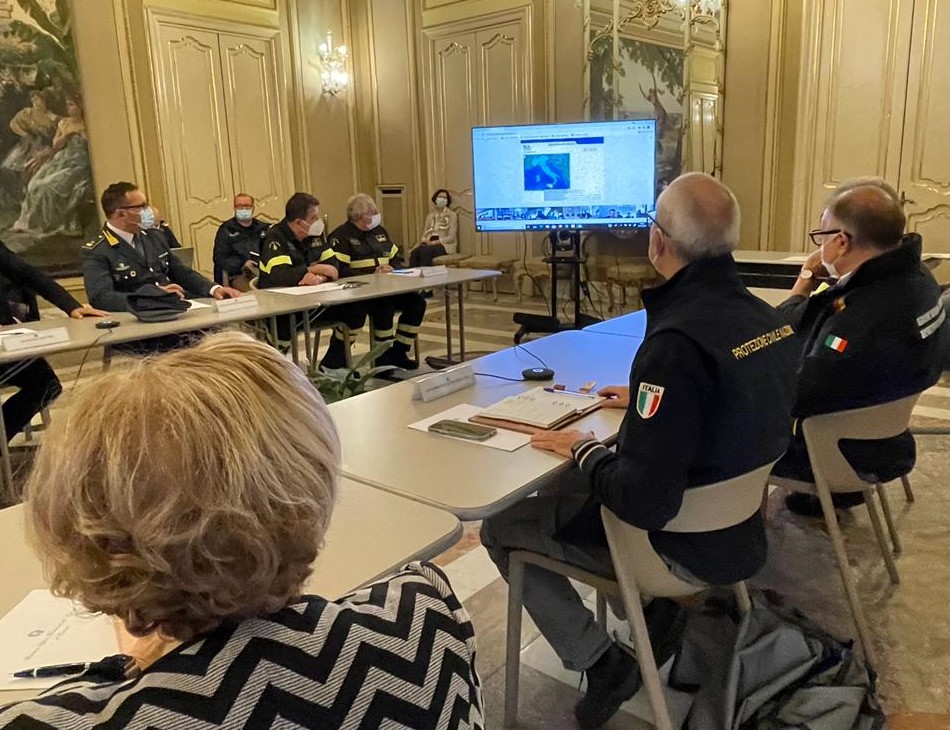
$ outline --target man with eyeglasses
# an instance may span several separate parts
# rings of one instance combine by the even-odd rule
[[[813,415],[882,404],[920,392],[938,382],[950,343],[950,332],[936,280],[921,263],[922,240],[918,234],[903,235],[906,220],[896,191],[880,178],[860,178],[844,183],[833,193],[821,218],[821,226],[808,234],[818,249],[807,259],[792,290],[792,296],[777,308],[795,328],[802,347],[791,445],[773,471],[774,475],[812,483],[813,475],[800,426],[801,420]],[[839,449],[854,469],[876,482],[887,482],[909,472],[915,461],[915,442],[907,431],[895,438],[871,441],[843,440]],[[798,514],[819,517],[823,514],[817,496],[794,492],[786,497],[787,508]],[[832,494],[835,507],[847,508],[863,502],[862,493]]]
[[[649,532],[650,542],[674,575],[697,586],[727,585],[753,576],[765,563],[767,546],[762,516],[757,512],[744,522],[721,530],[689,533],[664,532],[664,527],[678,514],[687,490],[740,476],[777,460],[787,446],[797,355],[793,330],[774,309],[750,294],[740,281],[732,254],[739,240],[740,211],[733,193],[719,181],[700,172],[679,176],[658,198],[649,237],[648,257],[665,282],[642,293],[647,313],[647,332],[632,364],[628,383],[601,388],[607,407],[626,410],[614,452],[592,435],[573,430],[538,432],[531,445],[571,459],[575,468],[534,495],[484,520],[480,540],[506,579],[511,550],[530,550],[602,575],[614,574],[599,507],[606,506],[624,521]],[[574,708],[581,728],[600,728],[641,685],[636,660],[625,653],[595,619],[566,577],[533,565],[524,570],[524,606],[567,669],[586,673],[587,692]],[[645,610],[659,666],[673,653],[682,622],[676,602],[656,598]]]
[[[241,293],[235,289],[215,284],[179,260],[172,251],[163,233],[154,228],[155,214],[143,192],[131,182],[117,182],[106,188],[100,200],[107,221],[98,235],[82,246],[83,271],[85,288],[91,306],[110,311],[127,311],[129,294],[145,284],[153,284],[182,298],[212,297],[216,299],[237,298]]]

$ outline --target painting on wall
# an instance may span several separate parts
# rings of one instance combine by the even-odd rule
[[[657,179],[658,193],[681,172],[683,148],[683,127],[685,115],[684,66],[685,54],[683,50],[620,37],[620,66],[616,75],[610,73],[613,48],[611,36],[601,37],[594,41],[590,59],[590,119],[634,119],[653,118],[657,120]]]
[[[80,244],[96,233],[98,222],[83,104],[73,37],[69,0],[0,0],[0,237],[9,248],[53,275],[78,274]]]

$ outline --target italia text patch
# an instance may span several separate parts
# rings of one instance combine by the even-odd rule
[[[655,415],[660,405],[665,388],[664,387],[651,384],[642,381],[639,386],[637,394],[636,409],[641,418],[648,419]]]

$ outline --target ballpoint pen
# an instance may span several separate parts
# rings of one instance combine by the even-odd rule
[[[592,399],[598,397],[588,392],[573,391],[565,389],[561,389],[550,387],[545,387],[542,389],[546,392],[557,394],[564,394]]]
[[[88,670],[90,666],[89,662],[83,663],[75,663],[51,665],[36,668],[17,671],[12,674],[17,678],[39,678],[60,677],[72,675],[81,674]]]
[[[73,676],[90,673],[111,681],[117,681],[125,677],[134,666],[134,659],[130,656],[122,654],[116,654],[94,662],[82,662],[51,665],[17,671],[12,674],[16,678],[53,678]]]

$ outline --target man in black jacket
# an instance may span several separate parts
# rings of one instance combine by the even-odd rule
[[[0,242],[0,325],[10,325],[25,321],[34,317],[28,298],[38,294],[74,319],[106,316],[106,312],[81,304],[61,286],[41,271],[29,265]],[[61,394],[62,388],[53,370],[43,358],[6,363],[0,366],[0,384],[19,388],[17,392],[4,402],[2,408],[6,438],[8,442],[28,424],[34,416]]]
[[[574,459],[577,468],[562,482],[484,521],[481,540],[505,577],[510,550],[535,550],[602,575],[614,573],[598,509],[604,504],[623,520],[650,532],[651,543],[677,576],[697,584],[726,584],[750,577],[764,564],[767,548],[762,519],[758,513],[735,527],[708,533],[664,533],[665,524],[678,514],[686,490],[736,477],[777,460],[787,446],[797,353],[791,327],[740,283],[731,253],[738,241],[739,209],[733,194],[710,176],[694,173],[677,178],[659,197],[655,222],[650,231],[649,258],[666,283],[642,293],[648,316],[645,338],[634,360],[628,386],[610,386],[599,392],[612,398],[608,405],[626,410],[615,454],[589,435],[574,431],[543,432],[532,437],[533,445]],[[600,727],[636,691],[640,681],[634,660],[616,646],[587,609],[567,579],[534,566],[525,567],[523,603],[568,670],[587,672],[589,690],[574,710],[582,728]]]
[[[268,230],[261,244],[259,288],[313,286],[339,279],[338,264],[334,252],[324,238],[324,224],[320,215],[318,199],[310,194],[297,192],[286,202],[284,219]],[[362,302],[322,308],[311,317],[311,323],[330,322],[344,322],[354,339],[365,323],[366,313]],[[329,369],[345,368],[346,364],[346,351],[352,344],[345,341],[345,333],[336,328],[327,351],[321,362],[321,367]],[[301,323],[299,314],[278,317],[278,347],[286,350]]]
[[[809,234],[817,249],[806,262],[788,300],[777,307],[795,328],[802,348],[792,438],[788,452],[776,466],[773,474],[810,483],[813,477],[799,422],[808,416],[882,404],[920,392],[938,382],[950,345],[950,330],[935,279],[921,264],[921,237],[916,234],[903,235],[905,218],[897,192],[881,179],[865,178],[847,182],[834,192],[822,216],[820,227]],[[907,430],[897,437],[878,441],[842,440],[840,450],[855,470],[872,481],[887,482],[909,472],[915,462],[915,440]],[[821,508],[816,496],[794,492],[785,499],[789,509],[802,515],[821,516]],[[836,507],[848,507],[864,501],[860,493],[833,494]],[[833,286],[818,285],[819,276],[831,275]]]
[[[245,193],[239,193],[233,199],[235,215],[220,226],[215,236],[213,253],[214,271],[214,281],[219,284],[224,284],[225,273],[231,285],[243,291],[248,291],[250,279],[259,274],[259,261],[261,240],[269,227],[267,223],[254,217],[255,198]]]
[[[329,240],[339,264],[341,277],[377,273],[389,273],[403,265],[398,247],[381,223],[381,217],[374,200],[368,195],[360,193],[347,200],[347,221],[330,233]],[[393,347],[376,360],[378,365],[390,365],[409,370],[418,368],[418,363],[408,356],[425,314],[426,302],[420,292],[409,292],[387,297],[373,299],[366,302],[366,310],[370,317],[374,339],[378,342],[393,341]],[[395,312],[400,312],[398,323],[394,326]]]
[[[153,284],[184,299],[210,296],[216,299],[235,298],[242,292],[215,284],[179,260],[171,249],[164,233],[154,228],[155,214],[143,192],[133,183],[119,182],[108,186],[100,198],[107,221],[99,235],[82,246],[83,270],[86,293],[92,305],[110,311],[128,311],[127,296],[144,284]]]

